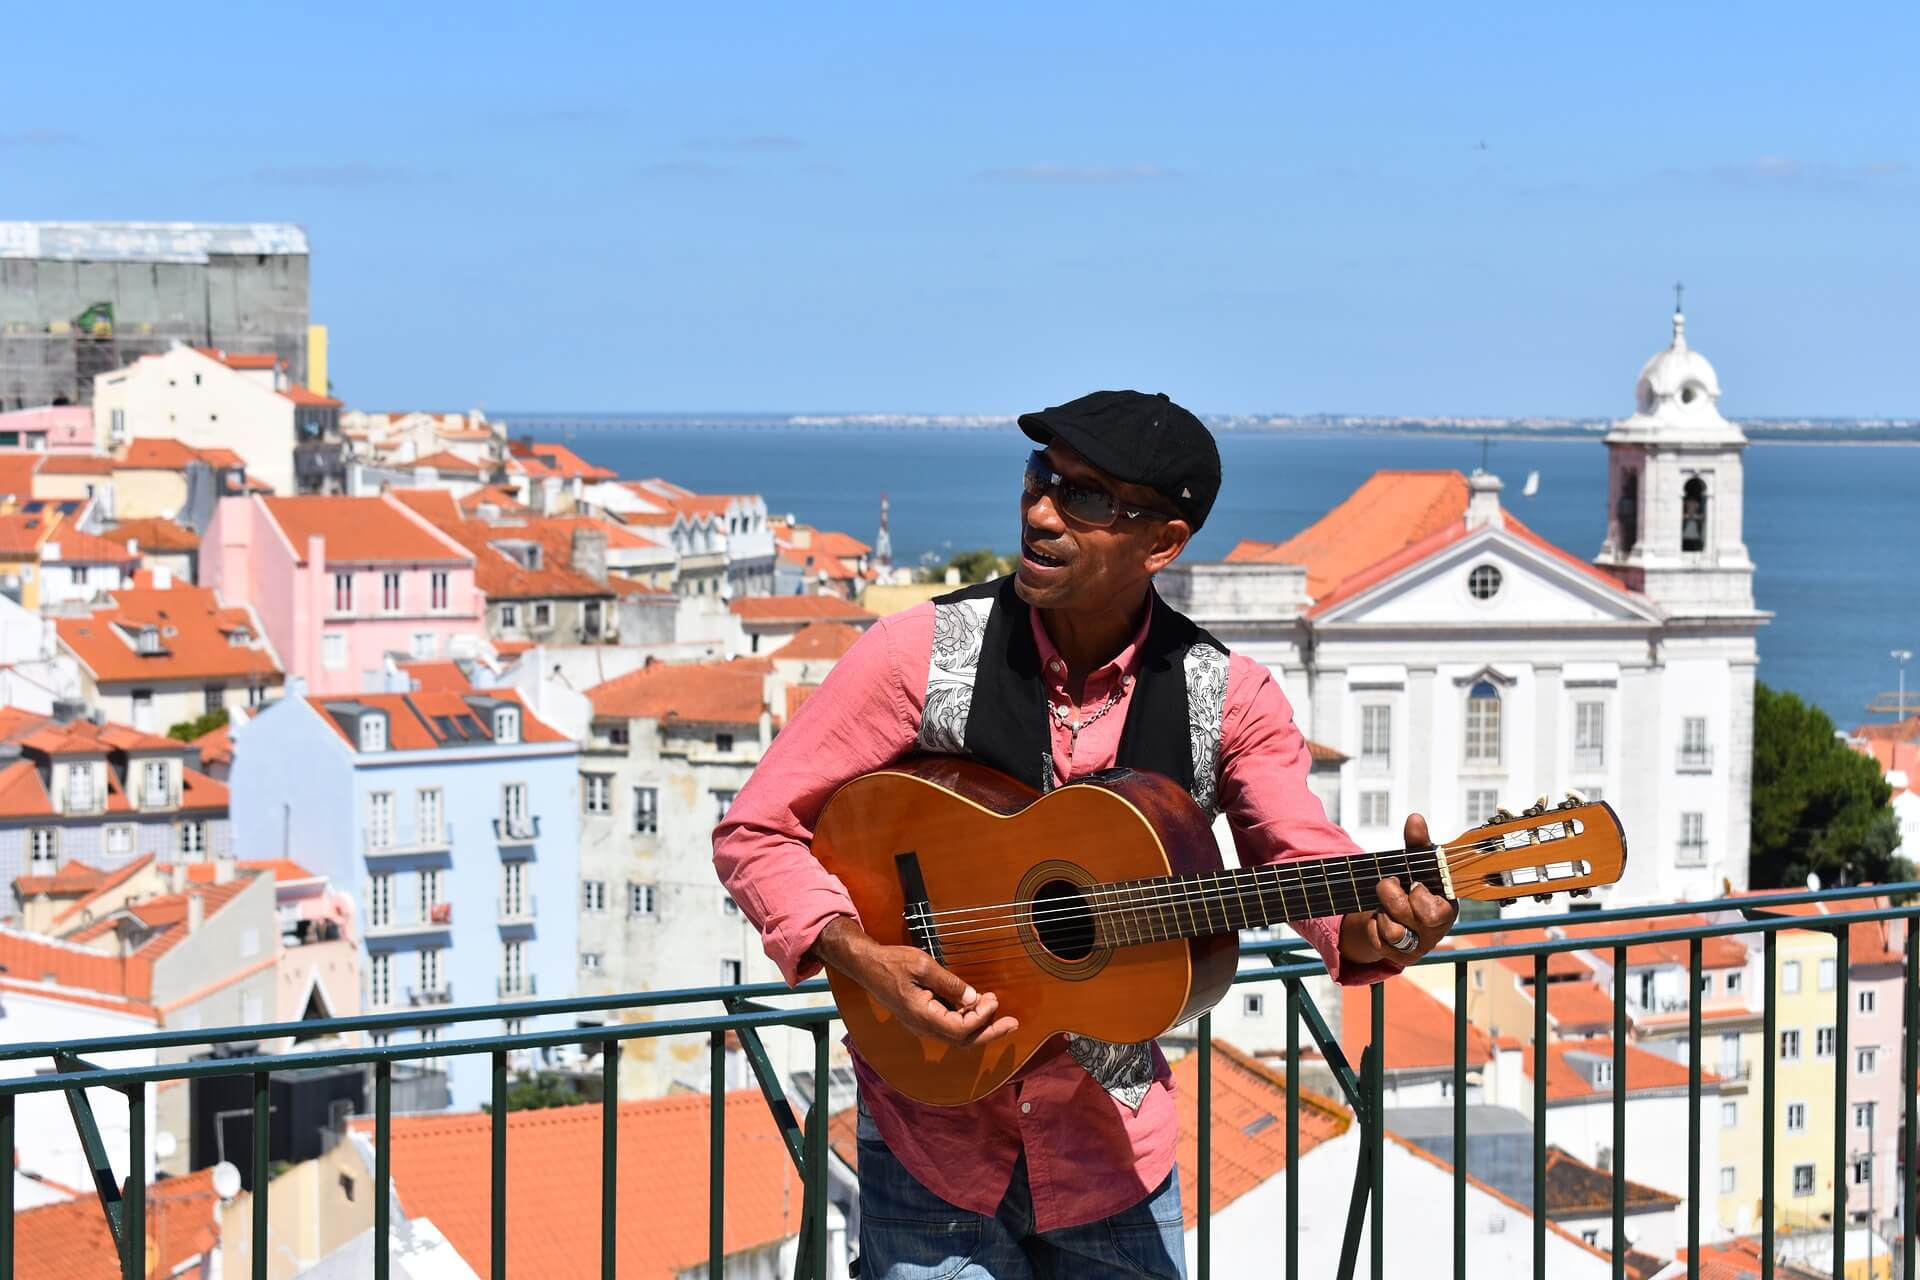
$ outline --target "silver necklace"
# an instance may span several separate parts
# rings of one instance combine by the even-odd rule
[[[1070,732],[1069,758],[1077,747],[1077,738],[1080,731],[1096,722],[1112,710],[1130,684],[1132,677],[1122,677],[1115,685],[1102,705],[1084,720],[1073,720],[1068,725]],[[1056,718],[1065,720],[1070,712],[1066,706],[1055,705]]]

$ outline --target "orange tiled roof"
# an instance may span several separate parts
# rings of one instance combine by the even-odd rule
[[[474,691],[474,687],[464,671],[457,662],[446,660],[401,663],[399,668],[412,677],[419,692],[439,692],[464,693]]]
[[[792,684],[786,687],[785,696],[785,723],[791,723],[801,708],[817,690],[819,686],[813,685]]]
[[[34,556],[58,526],[58,522],[44,515],[14,512],[0,515],[0,555],[21,556]]]
[[[737,725],[757,725],[765,704],[764,679],[771,665],[764,659],[737,659],[730,662],[679,663],[656,662],[587,690],[596,717],[607,719],[639,718]]]
[[[842,622],[821,621],[809,624],[798,632],[784,645],[771,656],[791,660],[837,659],[847,653],[863,634],[859,629]]]
[[[529,513],[532,509],[521,501],[516,492],[506,485],[487,485],[457,500],[459,511],[470,517],[478,517],[480,508],[485,505],[492,505],[503,515],[519,515]]]
[[[231,724],[224,724],[192,740],[192,745],[199,747],[201,763],[208,765],[230,763],[234,755],[231,732]]]
[[[1588,1055],[1611,1062],[1614,1049],[1612,1037],[1569,1038],[1549,1043],[1547,1050],[1547,1091],[1550,1102],[1592,1097],[1611,1097],[1612,1084],[1596,1085],[1588,1074],[1567,1060],[1569,1054]],[[1625,1051],[1627,1089],[1631,1093],[1638,1090],[1688,1088],[1688,1065],[1660,1056],[1629,1042]],[[1529,1080],[1533,1078],[1533,1052],[1530,1046],[1520,1054],[1523,1069]],[[1719,1083],[1718,1075],[1702,1069],[1702,1083]]]
[[[1567,1028],[1582,1027],[1611,1027],[1614,1014],[1614,1003],[1594,981],[1574,981],[1570,982],[1549,982],[1547,986],[1548,1016],[1558,1026]],[[1531,996],[1530,986],[1524,994]]]
[[[1311,613],[1318,614],[1421,561],[1466,536],[1467,478],[1458,471],[1379,471],[1317,522],[1280,544],[1243,539],[1226,557],[1229,562],[1298,564],[1306,569],[1308,591],[1314,601]],[[1503,512],[1507,532],[1607,587],[1612,592],[1626,594],[1620,584],[1607,573],[1551,544],[1509,512]]]
[[[116,463],[110,458],[84,454],[50,454],[39,468],[39,474],[108,475],[115,469]]]
[[[509,451],[527,473],[535,477],[553,476],[591,480],[617,480],[617,473],[589,463],[564,445],[547,442],[522,441],[509,442]]]
[[[110,536],[123,542],[130,540],[136,542],[142,552],[172,552],[197,550],[201,542],[199,535],[163,516],[120,520],[110,532]]]
[[[431,467],[438,471],[474,475],[484,474],[491,469],[488,465],[476,462],[448,451],[442,450],[417,458],[411,464],[404,464],[411,467]]]
[[[118,466],[126,469],[183,470],[191,463],[203,460],[200,451],[177,439],[168,437],[143,437],[131,441],[121,453]]]
[[[622,1274],[640,1280],[669,1280],[707,1261],[707,1163],[710,1101],[703,1093],[621,1102],[619,1119],[617,1244]],[[508,1113],[507,1232],[509,1273],[522,1280],[572,1280],[598,1272],[599,1231],[579,1229],[581,1207],[599,1205],[602,1107],[589,1104]],[[481,1113],[395,1116],[391,1121],[392,1183],[409,1214],[431,1218],[469,1265],[484,1273],[490,1256],[491,1214],[488,1191],[491,1118]],[[799,1183],[759,1090],[742,1090],[725,1095],[726,1177],[725,1248],[729,1254],[778,1242],[798,1232],[801,1219]],[[369,1121],[353,1120],[355,1128],[369,1135]]]
[[[312,880],[321,878],[318,874],[290,859],[276,858],[272,859],[240,860],[234,864],[236,870],[252,872],[264,872],[272,874],[277,882]],[[215,883],[219,868],[212,862],[185,863],[180,869],[188,883],[202,885]],[[169,865],[162,865],[159,870],[170,873],[174,868]]]
[[[1389,1128],[1385,1132],[1386,1139],[1393,1142],[1409,1155],[1452,1174],[1455,1166]],[[1469,1172],[1465,1176],[1465,1182],[1519,1214],[1532,1218],[1532,1208],[1497,1188],[1482,1181]],[[1544,1225],[1546,1231],[1556,1235],[1588,1254],[1603,1261],[1611,1261],[1611,1256],[1548,1218]]]
[[[328,563],[463,562],[471,557],[451,546],[396,505],[378,497],[301,496],[262,498],[269,514],[292,545],[300,563],[306,563],[308,540],[312,535],[325,538]]]
[[[617,594],[613,583],[600,581],[572,568],[572,534],[582,519],[526,517],[498,524],[462,517],[449,492],[430,490],[396,490],[392,495],[467,548],[474,556],[476,585],[491,599],[587,598]],[[531,543],[540,546],[539,568],[529,568],[504,548],[513,543]],[[604,521],[591,522],[609,532],[609,547],[614,545],[611,531],[618,527]]]
[[[55,897],[92,892],[105,879],[105,872],[77,859],[70,859],[59,867],[53,875],[28,875],[17,877],[14,882],[15,894],[23,899],[45,893]]]
[[[1612,1201],[1612,1175],[1573,1156],[1556,1146],[1549,1146],[1546,1155],[1546,1203],[1550,1215],[1576,1217],[1595,1216],[1610,1213]],[[1624,1204],[1627,1209],[1671,1208],[1682,1203],[1679,1196],[1629,1180],[1624,1180]]]
[[[745,623],[779,623],[833,620],[867,623],[877,620],[877,615],[844,598],[820,595],[777,596],[737,598],[729,602],[729,609]]]
[[[155,861],[155,855],[146,854],[112,871],[89,893],[63,910],[54,917],[54,923],[58,924],[86,909],[89,904],[98,900],[105,894],[125,883]]]
[[[1451,1068],[1455,1058],[1454,1014],[1435,997],[1412,982],[1392,981],[1382,984],[1385,1001],[1386,1042],[1384,1066],[1387,1070]],[[1341,1046],[1351,1062],[1357,1063],[1371,1038],[1371,988],[1367,986],[1341,986]],[[1466,1026],[1468,1067],[1487,1064],[1492,1058],[1492,1041],[1485,1031],[1469,1021]]]
[[[1562,936],[1570,938],[1615,938],[1643,930],[1699,927],[1709,923],[1703,916],[1690,915],[1650,921],[1625,921],[1602,924],[1562,926],[1559,930]],[[1675,941],[1632,944],[1627,947],[1627,962],[1629,967],[1671,964],[1687,966],[1690,962],[1688,941]],[[1702,970],[1712,970],[1743,967],[1748,959],[1747,947],[1735,937],[1719,936],[1702,939]],[[1611,963],[1611,948],[1603,948],[1591,953]]]
[[[11,497],[18,500],[26,500],[32,496],[33,476],[48,455],[40,451],[20,450],[0,450],[0,497]]]
[[[130,565],[138,563],[139,557],[129,552],[123,543],[84,532],[73,526],[63,526],[42,547],[42,563],[75,564],[113,564]],[[59,549],[57,557],[50,553],[55,546]]]
[[[1878,741],[1920,742],[1920,712],[1890,723],[1866,724],[1855,726],[1850,736],[1871,742]]]
[[[1306,742],[1312,763],[1323,763],[1338,764],[1346,762],[1351,757],[1335,748],[1310,739]]]
[[[149,998],[151,986],[151,961],[139,955],[121,957],[0,925],[0,974],[13,979],[142,1000]]]
[[[230,642],[229,636],[242,629],[255,638],[262,634],[248,610],[222,607],[212,589],[176,583],[165,590],[142,586],[111,591],[112,604],[81,618],[58,618],[55,624],[60,641],[103,683],[160,679],[249,678],[276,685],[282,676],[269,650]],[[159,653],[140,654],[133,637],[146,625],[159,630]]]
[[[340,400],[312,391],[302,386],[293,385],[279,392],[280,395],[298,405],[313,407],[339,407],[343,404]]]
[[[90,1194],[20,1212],[15,1219],[15,1275],[18,1280],[115,1280],[122,1275],[116,1243],[98,1201]],[[181,1177],[156,1180],[147,1187],[146,1223],[153,1277],[169,1277],[219,1243],[214,1227],[218,1198],[212,1183],[213,1170],[208,1169]]]
[[[220,348],[204,347],[194,347],[195,352],[235,370],[271,370],[281,367],[284,363],[275,353],[230,352]]]
[[[1288,1151],[1288,1127],[1285,1122],[1286,1076],[1219,1038],[1215,1038],[1212,1068],[1212,1210],[1216,1212],[1283,1170],[1321,1144],[1347,1132],[1352,1116],[1334,1100],[1301,1088],[1300,1143],[1298,1153]],[[1190,1053],[1172,1066],[1179,1119],[1178,1154],[1183,1212],[1187,1228],[1196,1226],[1198,1211],[1198,1056]]]
[[[451,745],[493,745],[493,718],[473,706],[468,698],[486,698],[520,706],[520,741],[528,743],[568,742],[566,737],[534,716],[514,690],[492,689],[465,694],[427,691],[330,697],[308,696],[309,705],[357,752],[358,747],[331,709],[353,706],[380,709],[388,718],[388,750],[422,750]]]

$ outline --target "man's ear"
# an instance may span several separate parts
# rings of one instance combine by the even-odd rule
[[[1156,523],[1148,555],[1143,566],[1149,574],[1156,574],[1176,559],[1184,550],[1192,535],[1192,529],[1184,519],[1174,519]]]

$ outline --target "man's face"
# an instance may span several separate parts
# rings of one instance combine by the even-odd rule
[[[1014,586],[1021,598],[1035,608],[1099,611],[1133,599],[1134,589],[1177,556],[1191,534],[1184,520],[1146,516],[1130,518],[1123,514],[1106,528],[1082,523],[1060,512],[1051,491],[1028,497],[1023,490],[1021,553]],[[1051,467],[1069,484],[1110,493],[1121,510],[1166,510],[1167,500],[1149,489],[1112,480],[1065,445],[1055,440],[1041,452]]]

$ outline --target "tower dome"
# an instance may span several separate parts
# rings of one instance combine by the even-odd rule
[[[1636,386],[1636,406],[1639,413],[1646,416],[1684,418],[1718,416],[1712,407],[1721,394],[1716,374],[1709,361],[1686,343],[1684,314],[1676,309],[1673,316],[1673,336],[1671,345],[1650,358],[1642,368]]]

